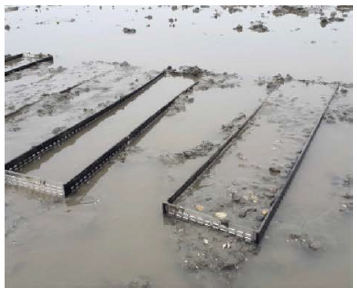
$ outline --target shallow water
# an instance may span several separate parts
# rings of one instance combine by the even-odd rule
[[[219,88],[219,77],[230,79],[223,75],[204,75],[203,80],[215,79],[216,84],[206,90],[199,86],[187,95],[188,99],[164,116],[124,153],[114,159],[75,195],[62,202],[40,197],[24,189],[9,187],[5,188],[5,278],[7,287],[116,287],[128,286],[133,281],[142,286],[149,282],[151,286],[166,287],[299,287],[352,286],[352,212],[347,205],[354,200],[344,198],[347,192],[352,193],[352,185],[345,186],[345,177],[352,173],[352,85],[346,85],[348,93],[340,93],[331,105],[328,118],[324,120],[303,161],[300,168],[258,249],[206,228],[163,217],[161,206],[216,149],[204,151],[203,155],[185,159],[176,158],[177,154],[195,149],[205,140],[219,145],[229,134],[221,128],[242,113],[249,115],[267,96],[266,82],[258,85],[258,78],[268,81],[278,73],[291,75],[296,79],[307,79],[352,82],[352,30],[353,12],[348,12],[344,22],[335,22],[321,28],[319,14],[311,12],[307,18],[289,14],[278,18],[269,13],[274,7],[241,7],[242,11],[231,14],[221,7],[202,8],[199,13],[193,13],[193,7],[173,11],[171,7],[164,7],[88,6],[27,6],[5,14],[5,23],[11,26],[10,31],[5,31],[5,53],[50,53],[54,55],[54,64],[41,66],[6,78],[6,109],[16,109],[32,83],[39,81],[32,89],[28,102],[39,99],[37,92],[55,93],[88,78],[94,77],[93,82],[78,87],[71,92],[68,100],[43,99],[6,122],[6,160],[11,159],[54,134],[54,129],[72,125],[140,85],[167,66],[196,65],[216,73],[231,72],[239,75],[231,88]],[[270,113],[274,106],[268,106],[260,126],[247,131],[246,138],[239,141],[255,165],[262,165],[259,159],[272,157],[268,135],[275,136],[276,130],[265,130],[265,121],[288,120],[280,125],[290,130],[291,143],[303,141],[294,139],[300,130],[298,110],[280,116]],[[297,101],[304,116],[304,125],[309,126],[314,119],[303,112],[313,111],[313,117],[330,96],[335,86],[318,83],[302,84],[294,81],[284,84],[270,95],[278,100],[281,92],[290,101]],[[322,249],[314,251],[289,237],[292,233],[305,234],[321,243]],[[49,163],[42,172],[47,176],[72,175],[73,171]],[[235,176],[243,168],[234,169],[236,155],[227,154],[228,167],[221,171],[223,177]],[[73,163],[72,153],[62,160],[61,153],[82,140],[76,137],[57,152],[57,164],[66,161]],[[124,61],[136,65],[101,78],[97,76]],[[262,20],[269,30],[266,34],[249,30],[250,21]],[[81,158],[87,153],[85,147],[73,156],[89,162],[93,158]],[[136,28],[136,34],[123,34],[123,27]],[[61,64],[67,71],[57,74],[48,69],[57,69]],[[190,84],[192,80],[179,77],[173,80]],[[335,7],[322,7],[327,17]],[[91,156],[100,156],[102,149],[91,151]],[[243,24],[243,32],[239,33],[232,28]],[[164,101],[165,93],[155,95],[159,101]],[[102,140],[107,138],[106,130],[100,130]],[[286,141],[287,152],[296,149]],[[37,110],[50,107],[44,116]],[[94,141],[90,147],[107,143]],[[174,18],[175,27],[170,26],[169,18]],[[274,142],[276,148],[284,148],[281,144]],[[217,19],[212,17],[216,12],[221,13]],[[281,154],[272,161],[281,161]],[[140,95],[133,103],[140,103]],[[133,130],[129,124],[124,130]],[[139,113],[134,119],[144,117]],[[145,19],[152,14],[153,20]],[[224,249],[230,243],[232,248]]]
[[[352,233],[353,219],[352,214],[339,212],[344,201],[341,190],[333,184],[333,177],[338,176],[343,177],[348,173],[352,174],[352,162],[347,163],[343,160],[352,159],[352,126],[344,123],[330,125],[323,122],[288,192],[266,234],[260,253],[252,258],[238,274],[235,284],[240,287],[311,287],[350,287],[353,274],[352,270],[353,258],[353,237]],[[325,248],[323,252],[312,252],[303,248],[299,243],[290,240],[289,233],[307,233],[320,240]],[[275,278],[278,271],[279,278]],[[255,278],[256,274],[259,274],[259,278]]]
[[[143,7],[105,6],[101,9],[97,6],[64,6],[42,7],[36,12],[34,6],[21,7],[17,12],[5,13],[6,23],[12,27],[10,31],[6,31],[5,53],[15,53],[26,51],[50,53],[54,55],[54,62],[59,65],[69,66],[84,60],[126,61],[152,69],[161,69],[169,65],[198,65],[212,70],[236,72],[246,75],[262,76],[280,73],[289,73],[295,77],[315,79],[320,76],[329,81],[352,81],[352,18],[353,12],[349,12],[344,22],[334,22],[324,28],[320,27],[319,14],[312,14],[304,18],[289,14],[278,18],[269,13],[274,7],[248,7],[239,12],[232,14],[220,7],[203,8],[199,13],[192,13],[193,7],[172,11],[171,7]],[[265,22],[270,32],[259,33],[249,30],[250,22],[258,20]],[[135,28],[137,32],[133,34],[123,34],[123,27]],[[239,24],[243,25],[243,33],[238,33],[232,29]],[[325,5],[324,10],[327,16],[336,9]],[[169,18],[176,18],[175,27],[169,27]],[[221,16],[216,19],[212,17],[216,9]],[[153,15],[153,20],[145,19],[149,15]],[[33,42],[34,32],[38,35]],[[146,49],[141,49],[144,42]],[[46,24],[35,24],[42,21]],[[68,22],[73,18],[76,22]],[[260,14],[264,12],[264,19]],[[310,41],[317,41],[313,45]]]
[[[160,80],[151,86],[138,97],[120,108],[103,120],[99,122],[93,127],[68,145],[53,151],[50,156],[46,156],[45,161],[37,162],[34,169],[30,168],[26,170],[29,174],[52,180],[64,182],[68,181],[74,176],[79,173],[104,153],[125,137],[129,135],[132,130],[141,124],[158,110],[172,100],[179,94],[193,84],[191,80],[168,77]]]
[[[200,178],[185,192],[174,203],[194,211],[197,204],[203,206],[202,213],[212,215],[217,212],[227,212],[227,218],[233,225],[244,225],[248,228],[257,228],[262,220],[255,220],[261,216],[263,211],[267,212],[278,188],[286,181],[286,177],[297,157],[297,152],[302,149],[310,132],[314,128],[324,109],[327,101],[335,91],[330,86],[314,85],[307,86],[301,83],[292,82],[283,85],[276,91],[269,96],[266,102],[253,120],[251,125],[232,146],[219,160],[217,164],[208,170],[204,177]],[[269,172],[270,167],[282,171],[276,175]],[[269,192],[272,196],[268,197],[264,194]],[[238,199],[233,200],[233,196]]]
[[[69,71],[65,70],[54,75],[49,72],[50,76],[35,83],[27,83],[21,84],[19,80],[13,80],[18,84],[10,87],[6,86],[6,91],[11,103],[22,107],[13,115],[7,118],[5,127],[6,131],[5,139],[6,157],[7,161],[26,151],[30,146],[37,145],[55,134],[66,129],[98,111],[144,84],[159,72],[149,72],[133,67],[126,69],[107,63],[94,62],[78,66]],[[69,85],[73,86],[80,84],[68,93],[59,93],[63,90],[67,89]],[[27,81],[28,71],[20,75]]]

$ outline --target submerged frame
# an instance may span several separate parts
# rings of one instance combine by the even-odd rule
[[[166,75],[166,69],[165,69],[152,79],[140,87],[103,109],[53,137],[32,148],[14,159],[5,164],[5,183],[11,185],[16,185],[30,188],[39,191],[46,192],[48,181],[41,180],[28,174],[22,174],[17,172],[22,168],[28,164],[37,160],[43,155],[58,146],[63,144],[86,127],[121,104],[133,98]],[[179,96],[191,90],[199,82],[195,82],[172,99],[132,131],[125,137],[85,168],[69,181],[63,184],[60,184],[61,188],[55,190],[58,194],[67,197],[76,191],[93,176],[100,168],[117,154],[122,151],[150,127],[151,124],[166,112],[166,111],[176,100]],[[34,182],[36,186],[32,185]]]
[[[238,224],[234,224],[227,226],[221,224],[219,220],[215,217],[182,207],[174,204],[175,200],[181,195],[201,176],[221,157],[223,156],[235,139],[237,139],[247,128],[250,122],[255,116],[264,104],[267,99],[265,99],[236,132],[232,134],[230,138],[221,145],[213,155],[201,166],[198,169],[166,202],[163,202],[162,207],[164,216],[170,216],[182,220],[195,223],[204,226],[223,232],[234,235],[247,242],[259,243],[262,239],[268,227],[278,208],[290,185],[317,131],[330,104],[336,95],[340,86],[339,82],[334,92],[327,103],[314,128],[305,143],[288,175],[286,182],[281,186],[269,211],[260,225],[258,229],[249,228]]]

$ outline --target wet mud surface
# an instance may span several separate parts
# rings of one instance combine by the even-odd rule
[[[26,87],[34,88],[33,97],[29,99],[29,103],[22,106],[14,113],[6,118],[5,126],[6,134],[5,142],[6,152],[6,160],[10,160],[26,150],[31,146],[38,144],[56,134],[97,112],[144,84],[158,74],[158,71],[147,71],[131,66],[125,62],[121,63],[95,63],[85,63],[75,70],[69,71],[65,70],[58,75],[44,79],[39,81],[38,85],[24,84],[8,88],[11,102],[16,102],[20,106],[20,101],[30,93]]]
[[[219,161],[219,163],[208,171],[174,202],[184,208],[195,209],[198,204],[203,207],[200,211],[206,214],[216,216],[217,213],[223,213],[223,217],[217,219],[224,223],[242,224],[249,228],[257,229],[268,213],[278,191],[285,181],[287,176],[304,144],[317,122],[324,109],[325,104],[334,92],[333,87],[317,85],[307,85],[291,82],[282,86],[271,95],[253,120],[250,126]],[[264,136],[264,144],[261,143],[261,136]]]
[[[98,123],[75,139],[68,145],[63,146],[47,155],[44,159],[25,170],[27,173],[47,179],[65,182],[69,180],[121,140],[128,135],[133,129],[137,127],[158,110],[172,100],[179,94],[193,84],[193,81],[182,79],[174,79],[169,77],[160,80],[154,84],[136,98],[114,112],[106,118]],[[68,166],[66,170],[61,169],[66,162]]]
[[[164,68],[169,66],[167,78],[159,81],[170,80],[166,88],[175,89],[177,83],[185,84],[179,92],[195,81],[199,81],[193,90],[180,96],[164,116],[123,152],[119,154],[73,196],[66,199],[55,199],[24,189],[5,186],[5,286],[62,287],[298,287],[352,286],[352,270],[353,174],[352,169],[353,92],[352,75],[352,32],[353,10],[347,6],[121,6],[7,6],[5,16],[6,55],[29,51],[33,54],[52,53],[55,63],[46,63],[5,77],[5,160],[9,160],[107,106],[154,77]],[[242,135],[202,178],[177,201],[184,206],[227,222],[237,222],[254,229],[261,223],[301,148],[338,84],[339,89],[292,183],[260,245],[248,244],[229,235],[162,215],[162,205],[219,147],[266,98],[266,103]],[[78,172],[76,166],[102,154],[109,143],[120,134],[133,129],[133,122],[150,109],[144,97],[149,90],[133,100],[139,110],[129,119],[115,121],[116,111],[28,168],[33,173],[56,180],[65,179]],[[166,89],[160,86],[160,91],[151,96],[160,102],[166,102]],[[43,36],[43,41],[33,42],[34,34]],[[129,105],[117,114],[130,112]],[[113,124],[105,125],[112,116]],[[145,51],[138,49],[145,42]]]

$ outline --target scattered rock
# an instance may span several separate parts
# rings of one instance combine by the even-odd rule
[[[234,28],[232,29],[235,30],[238,32],[242,32],[243,30],[243,26],[242,25],[238,25]]]
[[[269,31],[267,27],[262,23],[264,22],[258,21],[257,21],[253,23],[252,24],[249,28],[250,30],[260,33],[264,33]]]
[[[222,220],[226,218],[227,218],[227,214],[224,212],[216,212],[215,214],[214,212],[214,217],[218,218],[218,219]]]
[[[261,212],[263,216],[266,216],[268,214],[269,210],[267,209],[263,209]]]
[[[196,205],[195,208],[196,210],[201,212],[202,210],[203,212],[204,207],[201,205]]]
[[[282,173],[281,172],[281,170],[277,168],[273,167],[270,167],[269,170],[270,173],[274,175]]]
[[[8,30],[9,31],[11,27],[9,26],[11,25],[6,24],[5,26],[5,30]]]
[[[222,245],[222,249],[230,249],[231,248],[231,244],[229,243],[225,243]]]
[[[135,34],[136,33],[136,29],[132,28],[130,28],[124,27],[123,30],[124,33],[129,34]]]
[[[256,212],[257,210],[256,208],[252,207],[246,207],[242,209],[241,209],[239,213],[238,214],[239,217],[241,218],[245,218],[249,212]]]
[[[149,15],[145,17],[146,19],[151,20],[153,19],[152,15]]]

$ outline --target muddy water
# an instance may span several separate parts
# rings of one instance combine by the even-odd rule
[[[9,102],[17,103],[19,105],[24,102],[28,90],[31,105],[25,107],[6,119],[6,135],[5,140],[7,161],[26,151],[30,146],[39,144],[54,135],[75,124],[117,100],[122,96],[128,94],[154,77],[159,72],[145,71],[134,67],[124,68],[112,64],[95,62],[81,65],[74,70],[69,71],[65,70],[54,76],[49,72],[50,76],[46,79],[41,79],[38,83],[32,84],[22,84],[19,79],[17,85],[10,88],[6,87],[6,94],[9,90]],[[67,88],[69,84],[81,84],[67,93],[58,93],[62,90]],[[87,73],[81,73],[83,69]],[[83,76],[88,77],[83,80]],[[45,91],[45,95],[41,94]],[[25,89],[30,86],[30,89]]]
[[[9,71],[13,69],[18,68],[20,67],[36,61],[48,56],[48,55],[39,56],[39,55],[24,54],[22,58],[18,58],[7,62],[5,62],[5,72]]]
[[[57,93],[91,78],[97,74],[113,69],[113,65],[106,63],[98,63],[97,61],[96,65],[86,63],[79,65],[73,69],[69,70],[63,67],[55,67],[48,64],[44,63],[35,68],[19,72],[6,79],[5,90],[8,97],[6,99],[6,115],[27,104],[33,103],[45,95],[43,94]],[[35,77],[30,77],[35,73]]]
[[[189,286],[196,283],[192,276],[188,280],[175,254],[175,244],[170,238],[172,227],[166,226],[161,214],[161,202],[188,177],[190,173],[203,162],[205,158],[198,158],[173,167],[162,162],[158,156],[166,152],[178,152],[196,145],[201,139],[220,141],[225,137],[221,130],[221,120],[227,122],[242,112],[249,114],[264,95],[264,88],[250,85],[230,89],[214,89],[206,91],[195,91],[189,96],[194,98],[194,102],[187,105],[186,111],[170,116],[166,116],[138,142],[137,149],[128,154],[124,163],[117,161],[74,197],[68,200],[67,207],[52,205],[51,210],[44,214],[50,213],[48,223],[40,226],[37,222],[44,218],[43,214],[30,217],[39,220],[29,223],[27,228],[19,222],[18,228],[8,236],[10,261],[9,276],[16,276],[13,285],[20,284],[26,280],[30,284],[48,284],[55,281],[56,286],[68,286],[72,284],[79,286],[123,286],[141,275],[157,286],[169,286],[173,284],[180,286]],[[59,260],[47,268],[39,281],[31,277],[36,269],[20,263],[23,256],[29,254],[28,249],[30,243],[32,247],[31,251],[38,256],[35,262],[40,266],[48,262],[48,258]],[[56,230],[50,234],[40,233],[59,217],[59,223]],[[9,210],[20,192],[10,189],[8,194]],[[172,137],[167,137],[168,125],[177,124],[171,127],[172,133],[179,141],[171,147]],[[59,278],[57,266],[67,269],[62,272],[67,278]],[[55,240],[60,240],[62,245],[57,250],[52,250]],[[200,120],[192,127],[192,118],[196,115],[200,115]],[[27,206],[41,207],[36,204],[37,200],[31,200]],[[65,224],[72,218],[78,219],[70,226]],[[25,233],[26,238],[20,241],[15,237]],[[36,241],[39,235],[43,236],[40,241]],[[73,270],[78,273],[68,275]],[[21,220],[25,219],[30,216],[22,216]],[[35,233],[28,234],[28,229]],[[87,258],[80,258],[84,253]],[[149,266],[154,261],[156,266]],[[89,253],[87,248],[93,248]],[[135,251],[130,250],[134,245]],[[225,101],[221,103],[221,96]],[[195,135],[193,139],[188,136]]]
[[[160,80],[150,87],[137,98],[126,105],[99,123],[68,145],[50,153],[44,160],[33,165],[26,170],[29,174],[52,180],[64,182],[68,181],[127,135],[135,128],[145,121],[149,117],[192,84],[191,80],[168,77]]]
[[[278,189],[285,181],[286,177],[294,162],[298,152],[302,149],[307,138],[317,122],[325,107],[327,101],[332,95],[334,91],[330,86],[318,85],[307,85],[293,81],[294,82],[284,84],[269,97],[253,121],[252,127],[247,130],[222,157],[217,165],[212,168],[177,199],[175,203],[189,209],[195,209],[197,205],[202,206],[201,212],[208,215],[213,215],[218,212],[227,213],[226,219],[234,225],[244,225],[248,228],[257,228],[267,213]],[[280,170],[276,172],[270,172],[270,169]],[[264,144],[260,141],[264,138]]]
[[[345,73],[352,70],[352,29],[353,11],[347,13],[345,19],[339,11],[337,16],[346,20],[342,22],[334,22],[323,28],[320,24],[320,14],[311,12],[307,18],[290,14],[276,18],[272,13],[274,6],[240,8],[241,12],[231,13],[219,6],[213,6],[201,9],[199,13],[193,13],[194,6],[184,10],[180,5],[176,11],[167,6],[138,7],[120,6],[105,6],[101,8],[97,6],[58,6],[37,8],[33,6],[21,7],[18,12],[5,13],[6,22],[13,28],[6,32],[5,53],[14,53],[26,51],[50,53],[54,54],[56,63],[67,67],[81,60],[95,60],[120,61],[127,60],[131,63],[160,70],[169,65],[177,66],[187,64],[201,66],[212,70],[238,72],[245,75],[274,75],[278,73],[289,73],[295,77],[316,79],[322,77],[330,81],[352,81],[352,73]],[[263,21],[270,32],[260,33],[250,30],[250,21]],[[322,9],[327,17],[337,9],[325,5]],[[137,29],[135,34],[126,34],[122,31],[124,27]],[[239,24],[243,26],[243,31],[239,33],[232,29]],[[35,42],[31,36],[35,34],[40,35]],[[169,22],[169,18],[173,18],[175,27]],[[151,20],[144,18],[149,15],[153,16]],[[145,49],[138,49],[145,42]],[[220,16],[214,18],[215,13]]]
[[[344,123],[332,124],[324,123],[319,130],[288,192],[267,232],[260,253],[252,258],[238,274],[235,284],[242,287],[306,287],[348,287],[352,286],[353,240],[352,232],[353,218],[351,213],[339,211],[346,200],[343,196],[346,190],[333,183],[336,177],[340,180],[345,178],[347,174],[352,174],[352,125]],[[323,244],[324,250],[315,252],[305,248],[298,242],[289,239],[291,233],[303,233],[308,234]],[[279,278],[274,277],[278,271]],[[350,162],[345,162],[346,158]],[[347,188],[347,192],[351,189]]]
[[[224,235],[185,223],[161,218],[161,204],[210,155],[170,162],[172,155],[196,148],[203,140],[218,141],[226,136],[216,123],[225,124],[232,118],[225,111],[232,113],[243,111],[247,112],[261,99],[260,92],[267,86],[257,87],[252,80],[260,77],[269,79],[278,73],[291,74],[294,78],[352,82],[352,32],[353,12],[337,13],[345,21],[329,23],[326,27],[320,27],[320,13],[313,12],[307,17],[300,17],[292,14],[276,17],[272,14],[273,7],[241,7],[241,11],[232,14],[222,7],[201,8],[199,13],[193,13],[194,7],[173,9],[169,7],[102,7],[30,6],[5,14],[5,23],[12,27],[6,32],[5,53],[38,52],[55,54],[54,68],[63,67],[76,71],[75,66],[89,60],[125,61],[144,67],[141,71],[152,69],[160,70],[168,65],[198,65],[202,68],[221,72],[228,71],[243,75],[241,87],[245,92],[241,101],[230,102],[235,90],[209,90],[205,93],[196,91],[188,97],[195,98],[172,116],[163,118],[133,147],[104,170],[86,187],[75,196],[64,203],[54,203],[49,200],[36,198],[28,191],[6,187],[5,198],[5,270],[6,286],[146,286],[233,286],[237,287],[302,286],[352,286],[352,221],[351,200],[344,195],[352,189],[345,185],[346,175],[352,172],[352,86],[348,86],[347,94],[340,94],[315,138],[301,167],[258,250]],[[6,124],[6,159],[11,158],[53,135],[53,129],[75,123],[93,111],[84,112],[83,108],[96,110],[98,104],[114,99],[113,95],[105,94],[97,85],[98,93],[86,92],[92,96],[88,98],[80,91],[81,105],[71,108],[71,104],[55,106],[58,114],[41,118],[36,113],[43,103],[28,111],[22,117]],[[30,89],[29,84],[49,75],[37,68],[6,78],[7,84]],[[304,234],[320,243],[322,248],[314,251],[300,240],[290,239],[291,234]],[[262,20],[270,32],[260,33],[250,30],[250,21]],[[261,144],[253,150],[259,154],[265,141],[263,133],[254,142]],[[328,18],[336,7],[322,7],[323,12]],[[136,34],[123,34],[123,27],[136,28]],[[175,128],[180,135],[189,131],[190,137],[175,138]],[[243,25],[243,33],[232,29],[239,24]],[[100,95],[108,95],[107,99],[96,102]],[[138,49],[144,42],[146,49]],[[6,94],[6,102],[13,99]],[[173,17],[175,28],[169,21]],[[169,161],[161,156],[169,155]]]
[[[221,125],[228,123],[240,114],[243,113],[247,115],[251,114],[258,104],[262,101],[265,96],[265,88],[248,83],[242,83],[239,87],[223,89],[217,88],[213,88],[206,91],[201,91],[197,90],[188,96],[194,99],[192,103],[186,104],[184,111],[179,112],[173,116],[167,116],[163,118],[157,128],[153,130],[140,142],[139,146],[152,150],[156,150],[171,153],[178,153],[182,151],[191,149],[205,140],[217,143],[221,142],[225,135]],[[165,138],[160,137],[165,134]]]

